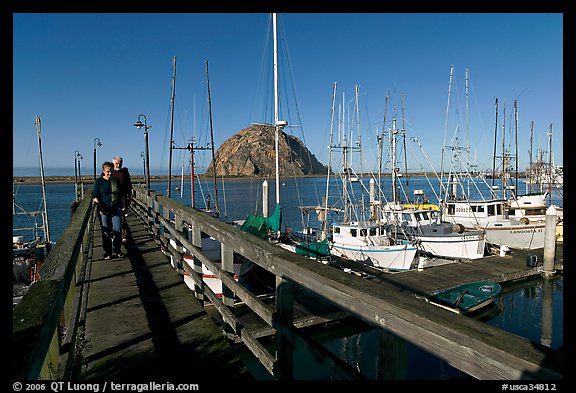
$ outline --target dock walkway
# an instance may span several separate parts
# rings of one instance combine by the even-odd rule
[[[103,260],[101,229],[96,225],[92,257],[87,283],[89,292],[86,315],[85,332],[81,356],[83,365],[77,379],[88,380],[141,381],[172,381],[179,376],[184,377],[188,383],[208,378],[253,379],[218,327],[212,322],[206,312],[190,292],[179,275],[171,266],[167,257],[163,254],[151,235],[132,213],[127,217],[132,237],[122,248],[128,257]]]
[[[502,284],[513,281],[542,275],[543,249],[535,250],[512,250],[505,256],[493,255],[474,260],[451,261],[443,260],[448,262],[420,270],[416,269],[391,273],[385,273],[374,268],[349,261],[337,260],[333,264],[338,267],[377,283],[385,282],[394,283],[399,287],[421,295],[430,294],[468,282],[485,281],[494,281]],[[555,271],[563,271],[563,243],[558,242],[556,246],[555,257]],[[527,261],[529,256],[538,258],[536,266],[528,266]]]

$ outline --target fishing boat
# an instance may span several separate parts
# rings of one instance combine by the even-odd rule
[[[513,249],[530,250],[544,248],[545,222],[533,220],[521,215],[518,203],[510,203],[508,199],[509,194],[514,195],[516,187],[507,183],[511,178],[511,163],[518,162],[518,156],[512,154],[505,147],[505,125],[502,123],[502,152],[498,155],[496,150],[499,125],[498,97],[495,102],[495,120],[493,162],[491,185],[484,179],[473,178],[469,169],[469,159],[462,156],[460,147],[456,138],[449,148],[452,150],[450,169],[445,182],[441,179],[440,184],[441,188],[440,193],[443,197],[442,206],[442,215],[446,220],[455,224],[461,224],[467,229],[483,229],[486,233],[486,242],[499,247],[502,255],[502,250]],[[516,99],[514,101],[514,107],[516,123],[516,130],[518,116]],[[496,162],[497,158],[501,160],[501,168],[497,171]],[[501,181],[501,185],[496,184],[497,176]],[[513,215],[509,214],[511,206]],[[518,172],[516,168],[516,180]],[[500,176],[495,175],[500,172]],[[498,189],[501,194],[497,194]]]
[[[13,228],[13,307],[17,304],[29,287],[40,279],[39,270],[50,251],[53,244],[50,238],[50,234],[49,223],[46,200],[46,191],[44,175],[42,152],[41,135],[41,121],[39,116],[36,116],[36,123],[40,168],[42,192],[42,202],[43,210],[31,211],[26,210],[17,200],[17,192],[13,188],[13,219],[18,223],[26,222],[29,226],[24,226],[15,224]],[[41,216],[41,224],[35,221]],[[28,218],[28,220],[22,220],[23,217]],[[33,223],[29,220],[33,218]],[[28,235],[28,240],[24,239]]]
[[[329,250],[330,255],[347,259],[385,271],[397,271],[410,270],[417,265],[416,257],[418,249],[412,240],[400,237],[395,237],[389,229],[384,226],[380,215],[374,212],[379,206],[374,199],[374,179],[370,179],[370,211],[357,211],[353,198],[353,186],[356,182],[350,176],[351,170],[350,160],[352,156],[352,152],[361,152],[360,134],[355,143],[348,143],[353,139],[350,129],[346,130],[341,120],[337,138],[338,144],[333,143],[334,137],[331,129],[330,134],[330,158],[333,150],[338,150],[342,151],[342,171],[340,175],[342,183],[342,196],[343,208],[338,209],[328,206],[329,192],[328,188],[332,163],[328,164],[327,183],[327,188],[323,206],[318,206],[316,211],[322,213],[323,228],[320,241],[308,243],[308,247],[318,247],[322,250]],[[332,224],[329,232],[327,213],[331,211],[343,212],[343,217]],[[336,84],[335,82],[333,95],[332,114],[335,110]],[[359,89],[356,85],[356,109],[358,110]],[[343,102],[342,111],[346,107]],[[329,243],[322,248],[325,243]]]
[[[444,290],[432,294],[427,299],[430,303],[459,314],[469,314],[490,305],[501,292],[501,287],[497,282],[476,282],[466,283]]]
[[[467,229],[460,225],[456,225],[443,219],[437,208],[422,208],[416,203],[413,208],[410,204],[400,203],[397,188],[399,169],[396,165],[396,155],[397,137],[405,131],[396,129],[396,118],[393,117],[390,133],[391,153],[391,160],[393,167],[391,171],[392,181],[392,201],[382,206],[381,212],[383,221],[387,223],[387,230],[393,233],[395,238],[400,238],[417,245],[422,254],[427,256],[454,259],[468,259],[472,260],[484,257],[485,251],[485,235],[482,229]],[[414,194],[419,195],[417,189]]]

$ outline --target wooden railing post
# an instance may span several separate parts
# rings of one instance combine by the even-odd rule
[[[190,240],[192,245],[201,249],[202,245],[201,238],[201,232],[199,227],[192,222],[190,229]],[[204,303],[204,288],[195,284],[195,290],[196,298],[200,301],[203,306]],[[194,270],[202,279],[203,275],[203,269],[201,261],[198,260],[198,258],[193,258],[194,262]]]
[[[180,232],[185,236],[187,235],[187,231],[184,227],[182,216],[181,214],[176,214],[174,220],[175,227],[176,231]],[[180,274],[184,274],[184,270],[181,258],[173,257],[173,266]],[[172,239],[175,243],[175,248],[178,253],[183,254],[184,252],[184,248],[181,242],[176,238]]]

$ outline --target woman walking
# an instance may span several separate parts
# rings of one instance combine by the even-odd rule
[[[121,231],[122,225],[123,193],[121,182],[112,175],[114,165],[107,161],[102,164],[102,176],[95,181],[92,195],[94,203],[98,205],[100,214],[104,256],[105,261],[118,256],[122,258],[126,256],[121,252]]]

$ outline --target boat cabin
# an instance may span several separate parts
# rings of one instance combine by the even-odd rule
[[[506,214],[505,201],[498,199],[492,199],[494,200],[478,201],[460,200],[456,201],[452,200],[447,201],[444,211],[444,216],[455,218],[465,218],[472,217],[490,219],[502,218]]]

